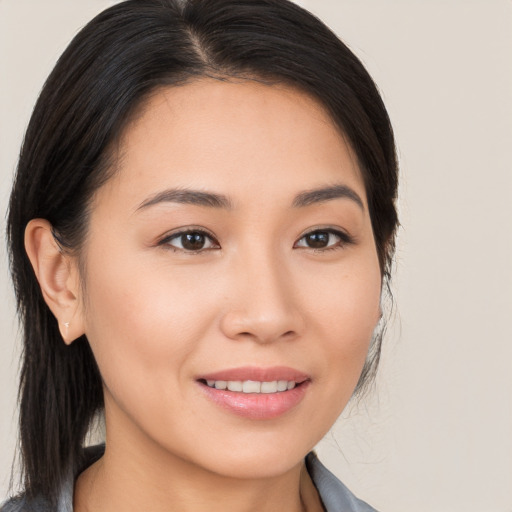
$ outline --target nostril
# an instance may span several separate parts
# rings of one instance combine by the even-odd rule
[[[238,334],[238,336],[242,337],[246,337],[259,339],[263,340],[267,338],[257,336],[256,334],[249,331],[243,331]],[[297,333],[293,330],[285,331],[282,335],[273,337],[271,338],[273,339],[294,337]]]
[[[220,329],[226,336],[232,339],[245,340],[253,340],[258,342],[265,343],[276,341],[280,339],[290,341],[296,337],[303,329],[303,319],[299,313],[290,307],[290,310],[280,310],[276,308],[265,309],[256,307],[252,308],[240,308],[231,309],[224,313],[220,321]]]

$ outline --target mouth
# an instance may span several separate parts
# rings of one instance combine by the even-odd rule
[[[239,380],[229,380],[231,381],[208,379],[200,379],[199,382],[217,390],[227,390],[247,394],[270,394],[279,393],[291,390],[297,386],[302,384],[306,381],[298,382],[291,380],[258,381],[250,380],[243,381]]]
[[[264,369],[248,367],[222,371],[197,378],[200,389],[208,399],[226,411],[242,417],[254,420],[274,419],[297,407],[303,399],[311,382],[310,377],[293,369],[284,367],[277,367]]]

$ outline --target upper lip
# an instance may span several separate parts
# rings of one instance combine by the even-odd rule
[[[306,374],[293,368],[284,366],[264,367],[245,366],[241,367],[226,369],[206,374],[200,375],[197,380],[234,381],[246,381],[248,380],[264,382],[269,382],[283,380],[299,383],[309,380],[310,377]]]

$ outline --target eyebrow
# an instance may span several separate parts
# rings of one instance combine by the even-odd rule
[[[171,202],[185,204],[190,204],[212,208],[233,209],[233,202],[226,195],[215,193],[189,189],[169,189],[151,196],[140,204],[136,211],[142,210],[159,203]],[[345,185],[338,184],[309,190],[299,193],[294,199],[291,207],[300,208],[336,199],[349,199],[353,201],[364,211],[364,206],[361,198],[353,189]]]
[[[340,184],[331,186],[323,187],[302,192],[295,197],[293,203],[293,207],[299,208],[336,199],[345,198],[354,201],[364,212],[364,206],[361,197],[351,188],[345,185]]]
[[[162,202],[172,202],[184,204],[190,204],[214,208],[232,209],[232,203],[229,198],[221,194],[187,189],[170,189],[159,193],[149,198],[141,203],[137,210],[141,210]]]

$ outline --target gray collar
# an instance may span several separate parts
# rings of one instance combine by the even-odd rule
[[[342,482],[337,479],[319,460],[314,452],[310,452],[306,457],[306,467],[319,494],[326,512],[377,512],[371,506],[355,497]],[[44,499],[38,499],[31,503],[22,497],[9,501],[0,507],[0,512],[73,512],[73,498],[75,475],[70,474],[66,480],[61,490],[56,511],[50,511]],[[83,469],[91,465],[103,455],[105,449],[104,444],[85,448]]]
[[[361,500],[355,497],[351,491],[322,464],[314,452],[310,452],[306,457],[306,466],[309,474],[317,489],[324,506],[326,512],[376,512],[376,510]]]

